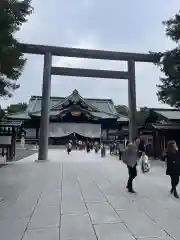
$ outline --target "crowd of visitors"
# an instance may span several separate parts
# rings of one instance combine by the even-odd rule
[[[126,164],[128,169],[129,177],[127,184],[127,188],[130,193],[135,193],[135,191],[133,188],[133,180],[136,178],[137,174],[137,165],[139,160],[141,162],[142,172],[146,172],[147,168],[149,170],[150,166],[147,160],[147,157],[145,153],[145,143],[138,137],[134,139],[133,143],[129,143],[125,149],[123,153],[123,160],[125,164]],[[180,169],[180,153],[176,143],[174,140],[168,142],[166,152],[163,157],[164,161],[166,161],[166,175],[169,175],[171,180],[171,191],[170,189],[171,194],[173,194],[175,198],[179,198],[179,196],[177,192],[177,187],[179,183]]]
[[[94,149],[95,153],[98,153],[101,148],[101,156],[104,157],[106,153],[105,147],[104,143],[99,143],[101,142],[95,141],[93,142],[88,140],[85,142],[84,142],[80,140],[76,142],[74,142],[71,140],[70,140],[67,145],[67,151],[69,155],[73,147],[77,150],[85,150],[86,148],[87,153],[88,153]]]
[[[137,175],[137,165],[140,165],[142,172],[145,173],[150,171],[150,166],[148,158],[146,154],[146,150],[145,141],[137,136],[133,142],[129,142],[123,143],[112,142],[109,147],[110,155],[119,155],[119,159],[123,161],[127,166],[129,178],[126,187],[129,193],[136,193],[133,187],[133,181]],[[171,180],[171,188],[170,192],[174,195],[175,198],[179,198],[177,191],[177,187],[179,183],[180,169],[180,155],[179,150],[175,141],[168,141],[167,149],[163,157],[163,161],[166,161],[166,175],[169,175]],[[107,146],[102,142],[97,141],[93,142],[88,140],[85,142],[79,141],[75,144],[75,148],[80,150],[85,149],[89,153],[94,149],[95,153],[98,153],[100,150],[101,157],[106,157],[106,150]],[[69,141],[67,145],[67,150],[68,154],[70,154],[73,146],[73,142]]]

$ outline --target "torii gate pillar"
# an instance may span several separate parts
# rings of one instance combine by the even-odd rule
[[[44,63],[43,76],[42,93],[41,110],[40,129],[39,149],[38,160],[48,160],[48,147],[49,127],[49,110],[50,104],[51,84],[51,74],[52,58],[52,54],[48,52],[44,54]]]
[[[129,75],[128,82],[128,95],[129,113],[129,141],[132,142],[137,135],[136,115],[136,90],[135,73],[135,61],[133,60],[128,60],[128,71]]]

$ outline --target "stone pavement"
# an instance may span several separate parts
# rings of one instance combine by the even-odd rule
[[[37,154],[32,155],[24,159],[6,167],[0,169],[0,194],[3,200],[0,204],[0,240],[60,240],[115,240],[119,239],[126,240],[140,239],[149,240],[169,240],[175,239],[179,240],[180,236],[180,200],[176,200],[168,193],[169,187],[169,179],[164,175],[165,170],[163,165],[154,164],[150,173],[146,174],[139,173],[135,183],[138,194],[134,195],[128,194],[125,188],[127,176],[127,170],[123,163],[120,162],[113,157],[102,158],[94,153],[79,152],[73,151],[71,155],[67,155],[66,151],[60,150],[49,150],[49,162],[34,162],[37,158]]]

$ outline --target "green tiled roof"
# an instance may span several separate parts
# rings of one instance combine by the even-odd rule
[[[24,112],[18,113],[16,114],[8,115],[8,119],[15,119],[22,120],[27,119],[31,119],[31,117],[30,117],[28,112],[26,111]]]
[[[51,116],[55,116],[59,114],[62,109],[62,104],[69,100],[70,99],[73,101],[79,100],[83,101],[84,104],[88,105],[90,109],[92,109],[90,112],[94,117],[108,119],[106,118],[111,118],[118,119],[118,121],[127,121],[129,120],[124,117],[123,119],[123,116],[119,118],[119,115],[116,110],[113,101],[110,99],[102,99],[84,98],[80,96],[77,90],[74,90],[72,94],[66,98],[60,97],[51,97],[50,100],[50,114]],[[30,119],[30,116],[35,116],[39,117],[41,114],[41,103],[42,97],[40,96],[32,96],[29,101],[28,107],[26,111],[26,112],[13,115],[9,116],[9,118],[26,119]]]
[[[101,112],[110,113],[108,114],[113,114],[117,115],[118,114],[115,108],[113,101],[110,99],[95,99],[85,98],[84,100],[89,104],[94,106],[96,108]],[[43,99],[39,96],[32,96],[29,102],[28,109],[29,112],[33,114],[34,113],[40,111],[41,111],[41,99]],[[54,108],[52,107],[58,104],[61,104],[66,98],[55,97],[51,97],[50,104],[50,109]]]
[[[180,120],[180,111],[177,109],[150,109],[153,111],[157,114],[160,115],[165,118],[169,120]]]
[[[128,122],[129,120],[129,118],[125,116],[121,115],[119,115],[119,119],[118,117],[117,122]]]

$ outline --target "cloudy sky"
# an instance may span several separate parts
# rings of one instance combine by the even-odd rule
[[[135,52],[162,51],[170,48],[174,45],[164,34],[164,27],[161,22],[174,15],[180,8],[180,4],[179,0],[115,0],[108,1],[100,0],[33,0],[34,13],[30,16],[28,21],[17,35],[18,39],[22,42],[28,43],[87,48],[110,50]],[[71,77],[53,76],[52,81],[51,95],[60,96],[68,96],[75,88],[79,90],[80,94],[85,97],[106,98],[112,98],[116,104],[127,104],[127,80],[122,80],[77,78]],[[3,101],[4,105],[23,101],[27,102],[31,95],[41,95],[42,76],[43,60],[43,56],[27,55],[28,60],[23,74],[19,80],[21,87],[10,100]],[[167,107],[158,102],[156,95],[156,84],[158,84],[161,73],[156,67],[151,64],[143,63],[137,63],[136,68],[137,106],[160,107]],[[115,70],[126,70],[126,63],[120,62],[89,60],[53,57],[53,65],[59,66],[108,69]]]

